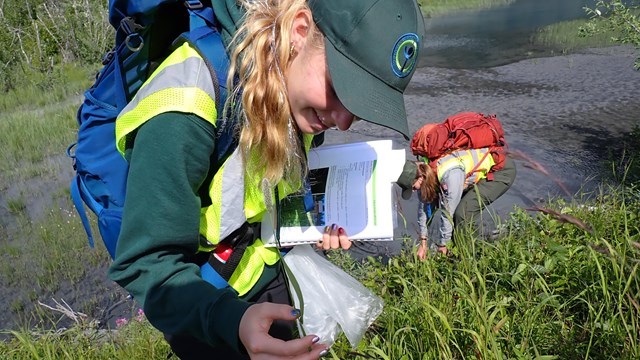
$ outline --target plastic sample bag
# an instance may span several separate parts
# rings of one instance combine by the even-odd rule
[[[301,320],[298,325],[303,327],[305,334],[314,334],[320,337],[322,343],[333,344],[342,330],[353,348],[357,347],[367,329],[380,314],[383,308],[383,300],[377,296],[355,279],[338,267],[315,252],[310,245],[297,245],[283,259],[290,271],[289,276],[293,275],[295,281],[289,280],[292,291],[294,306],[302,310],[303,314]],[[302,298],[302,305],[296,290],[296,282]]]

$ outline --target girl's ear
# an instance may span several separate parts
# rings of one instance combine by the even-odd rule
[[[296,51],[300,51],[300,48],[304,46],[309,35],[311,26],[312,18],[311,12],[307,10],[299,10],[295,15],[292,25],[291,32],[290,36],[292,45]]]

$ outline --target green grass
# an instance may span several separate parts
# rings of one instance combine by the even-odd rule
[[[570,359],[587,358],[636,359],[640,357],[640,282],[638,278],[640,262],[640,198],[637,186],[604,189],[591,199],[572,202],[556,201],[548,205],[553,215],[515,210],[505,224],[507,232],[496,242],[485,242],[467,235],[454,246],[455,258],[433,257],[421,262],[410,251],[384,265],[372,259],[363,263],[355,262],[342,252],[333,253],[332,260],[344,268],[385,301],[384,311],[371,327],[358,347],[352,350],[344,335],[333,345],[330,357],[337,359],[476,359]],[[9,354],[9,359],[107,359],[116,358],[139,359],[165,359],[169,351],[160,334],[139,316],[134,316],[114,332],[99,330],[86,319],[70,329],[55,332],[25,330],[10,333],[12,341],[0,343],[0,353]]]
[[[459,254],[454,259],[432,258],[422,263],[411,254],[393,259],[387,266],[371,261],[352,273],[358,274],[361,281],[385,300],[385,309],[356,351],[362,355],[354,358],[405,359],[466,358],[499,359],[562,359],[595,358],[635,359],[640,357],[640,282],[638,278],[640,263],[640,199],[637,187],[604,190],[594,200],[567,204],[558,201],[550,208],[584,221],[592,230],[588,231],[550,215],[528,213],[523,210],[514,210],[508,223],[508,234],[496,242],[488,243],[466,237],[453,249]],[[344,339],[335,347],[336,359],[353,358]]]
[[[32,110],[45,106],[57,105],[62,101],[66,101],[75,96],[79,98],[90,83],[93,75],[97,69],[94,67],[79,67],[72,64],[61,66],[57,66],[47,73],[42,73],[35,71],[28,71],[25,73],[20,86],[3,94],[0,98],[0,109],[3,113],[7,111]]]
[[[467,10],[488,8],[507,5],[514,2],[516,0],[417,0],[423,13],[426,17],[430,17],[440,15],[462,10]]]
[[[16,331],[9,333],[11,340],[7,342],[0,342],[0,352],[5,360],[58,359],[72,360],[77,359],[90,360],[105,359],[167,359],[170,353],[170,349],[160,333],[151,327],[143,316],[134,318],[114,331],[98,330],[96,324],[80,318],[74,327],[60,331],[42,330],[38,332],[28,331]]]
[[[5,184],[38,176],[50,176],[60,170],[46,161],[65,153],[62,150],[74,141],[77,124],[75,120],[75,113],[81,101],[82,92],[91,84],[90,70],[71,67],[58,69],[46,82],[39,74],[35,74],[29,85],[9,92],[0,97],[0,141],[3,145],[3,150],[0,154],[0,180]]]
[[[84,289],[87,284],[84,279],[91,276],[90,272],[95,271],[105,272],[110,259],[101,244],[97,244],[99,251],[90,251],[85,234],[77,214],[70,201],[69,196],[60,194],[52,194],[51,207],[38,219],[32,219],[23,214],[15,219],[18,229],[0,243],[0,272],[3,278],[0,282],[5,290],[19,295],[14,296],[12,308],[16,315],[26,321],[34,317],[28,312],[33,310],[34,298],[42,299],[60,289],[63,284],[65,289],[73,294],[88,294],[94,292],[108,291],[96,283],[92,289]],[[82,304],[84,310],[95,314],[105,309],[86,309]],[[78,302],[90,304],[91,298],[87,296]],[[29,284],[30,293],[25,292],[25,284]],[[35,322],[43,322],[37,316]],[[29,241],[24,243],[24,238]]]
[[[47,314],[39,314],[35,300],[54,294],[64,283],[64,288],[78,295],[87,293],[85,278],[92,278],[91,269],[105,269],[110,259],[105,251],[89,251],[85,234],[77,214],[71,203],[68,188],[72,170],[71,160],[64,155],[66,147],[75,140],[77,129],[75,113],[81,101],[82,90],[90,86],[92,79],[92,69],[71,67],[57,68],[47,80],[34,72],[33,77],[25,80],[28,85],[0,96],[0,142],[3,150],[0,154],[1,211],[4,210],[0,235],[0,284],[6,294],[13,294],[6,309],[25,323],[50,323]],[[94,314],[105,309],[91,309],[91,300],[88,296],[75,303]],[[99,286],[95,286],[94,292],[107,291]]]
[[[555,48],[560,53],[566,53],[585,48],[613,46],[617,44],[611,39],[616,35],[611,31],[605,31],[597,33],[591,36],[583,36],[580,28],[586,26],[589,20],[573,20],[563,22],[556,24],[547,26],[539,30],[532,36],[531,41],[534,45],[540,45],[549,48]]]

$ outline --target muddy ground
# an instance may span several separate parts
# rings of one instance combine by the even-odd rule
[[[468,70],[425,67],[419,69],[406,92],[406,105],[411,131],[415,131],[426,122],[438,122],[453,114],[463,111],[476,111],[496,114],[503,123],[510,149],[520,151],[549,171],[550,177],[528,167],[526,162],[518,160],[518,176],[512,188],[490,208],[503,219],[515,207],[527,207],[545,202],[552,196],[571,197],[582,190],[588,192],[611,174],[607,163],[612,150],[620,150],[623,135],[639,124],[640,102],[640,72],[632,70],[636,52],[627,46],[603,49],[588,50],[578,54],[526,60],[498,67],[476,70]],[[60,290],[53,294],[44,294],[37,299],[50,305],[53,299],[63,299],[73,308],[78,308],[90,298],[98,306],[88,314],[105,324],[114,325],[116,318],[127,316],[135,309],[135,303],[126,299],[126,294],[106,279],[106,267],[96,269],[83,281],[81,293],[69,291],[70,287],[62,284]],[[393,132],[360,121],[348,132],[329,131],[326,142],[333,143],[389,138],[397,140],[397,145],[408,150],[409,142]],[[16,329],[20,321],[7,306],[24,293],[2,287],[0,291],[0,300],[5,306],[5,311],[0,312],[0,329]],[[399,241],[378,246],[359,246],[355,254],[375,252],[392,255],[400,251]],[[411,234],[415,228],[415,209],[417,202],[415,195],[412,200],[401,203],[409,223],[408,229],[398,229],[399,234]],[[72,175],[69,166],[61,166],[61,175],[50,187],[66,187]],[[42,203],[28,204],[30,214],[42,214]],[[569,195],[562,192],[559,181],[568,189]],[[9,197],[4,193],[2,197],[5,202]],[[25,284],[24,292],[31,288]]]

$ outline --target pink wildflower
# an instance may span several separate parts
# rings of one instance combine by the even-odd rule
[[[137,313],[138,313],[137,317],[136,318],[137,321],[143,321],[145,315],[143,310],[140,308],[139,308]]]

